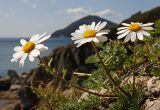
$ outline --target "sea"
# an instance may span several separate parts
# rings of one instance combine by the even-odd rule
[[[27,56],[27,59],[25,61],[24,67],[23,68],[19,68],[19,64],[14,62],[14,63],[9,61],[11,60],[13,53],[14,55],[14,50],[12,49],[16,46],[20,46],[20,42],[19,42],[21,38],[0,38],[0,76],[4,76],[7,75],[7,71],[10,70],[14,70],[18,73],[28,72],[33,68],[37,67],[37,64],[40,62],[37,60],[33,61],[35,62],[30,62],[28,58]],[[41,56],[46,56],[50,54],[53,50],[54,49],[61,46],[65,46],[72,43],[71,39],[69,38],[61,37],[63,38],[51,38],[45,41],[43,44],[47,46],[48,48],[49,46],[49,49],[43,52],[42,51],[40,56],[43,57]],[[29,39],[24,38],[24,39],[29,40]]]

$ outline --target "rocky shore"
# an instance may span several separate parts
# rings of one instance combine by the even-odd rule
[[[22,110],[20,109],[29,110],[38,100],[38,98],[36,96],[30,89],[27,85],[27,81],[28,74],[25,73],[21,74],[17,74],[16,71],[12,70],[8,70],[8,75],[5,77],[1,77],[0,80],[0,106],[1,110]]]
[[[5,77],[0,77],[0,106],[1,110],[19,110],[23,109],[24,110],[28,110],[33,107],[38,103],[38,99],[36,95],[32,92],[29,86],[31,85],[29,84],[38,85],[39,82],[41,82],[45,83],[50,81],[54,79],[53,78],[50,74],[47,74],[42,68],[38,67],[33,69],[28,73],[21,73],[19,74],[15,72],[17,71],[12,70],[8,70],[7,76]],[[66,78],[67,80],[71,79],[72,75],[72,73],[76,71],[88,73],[92,70],[93,66],[94,65],[91,65],[85,64],[85,59],[89,56],[94,53],[94,52],[90,45],[87,44],[77,49],[75,46],[76,45],[69,45],[65,47],[60,47],[54,50],[53,51],[46,59],[51,58],[53,58],[54,59],[51,64],[57,71],[60,75],[61,73],[61,71],[63,68],[67,70]]]
[[[0,106],[1,110],[27,110],[34,109],[39,100],[37,96],[32,92],[29,86],[32,83],[38,83],[38,81],[42,81],[44,82],[52,79],[50,75],[46,75],[46,73],[43,73],[43,71],[39,69],[34,69],[30,72],[32,73],[26,74],[27,73],[18,74],[13,70],[8,70],[8,76],[0,78]],[[158,77],[142,76],[140,77],[136,77],[136,81],[137,83],[141,83],[144,87],[145,93],[147,97],[145,101],[144,99],[144,104],[143,106],[144,110],[159,110],[160,108],[159,104],[160,104],[159,96],[160,94],[160,78]],[[89,93],[84,93],[80,99],[80,100],[84,99],[82,98],[87,99],[87,94]],[[132,76],[130,79],[126,78],[128,82],[132,83]],[[106,90],[100,90],[104,92]]]
[[[23,73],[19,74],[15,72],[17,71],[12,70],[8,70],[8,75],[5,77],[0,77],[0,106],[1,110],[27,110],[34,109],[34,107],[38,104],[39,100],[37,96],[32,91],[30,87],[32,83],[35,87],[37,85],[41,82],[46,83],[52,80],[54,80],[53,79],[52,75],[46,73],[41,67],[38,67],[33,69],[28,73]],[[93,65],[85,64],[85,59],[92,54],[94,54],[94,52],[92,48],[89,44],[86,44],[77,49],[74,45],[69,45],[65,47],[60,47],[54,50],[53,51],[46,59],[51,58],[53,58],[53,61],[51,62],[51,66],[55,68],[60,75],[63,68],[67,69],[66,80],[70,80],[72,76],[72,73],[76,71],[81,72],[90,73],[94,67]],[[141,83],[144,87],[145,93],[147,97],[144,101],[144,110],[159,110],[160,108],[159,104],[160,104],[159,98],[160,92],[160,78],[158,77],[146,76],[142,76],[140,77],[136,77],[136,82]],[[87,98],[87,93],[84,93],[80,99]],[[132,78],[126,78],[127,80],[128,81],[132,83]],[[124,82],[126,82],[125,79]]]

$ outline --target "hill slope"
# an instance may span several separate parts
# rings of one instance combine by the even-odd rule
[[[94,20],[97,24],[99,21],[107,21],[108,25],[107,23],[107,28],[112,28],[117,26],[118,25],[114,23],[103,18],[97,16],[93,16],[89,15],[91,16],[87,16],[81,19],[74,22],[68,26],[63,29],[56,31],[52,34],[52,37],[62,37],[60,36],[66,37],[70,37],[70,34],[76,30],[76,28],[77,30],[79,26],[83,24],[91,24]]]
[[[130,17],[129,18],[122,21],[123,22],[127,23],[134,22],[140,22],[145,23],[158,21],[156,20],[160,19],[160,6],[159,6],[157,7],[156,7],[152,9],[142,13],[141,11],[140,13],[140,11],[134,14]],[[121,24],[117,25],[117,27],[114,27],[109,34],[110,38],[113,39],[117,39],[117,33],[116,35],[117,31],[117,28],[121,26]]]
[[[143,13],[141,13],[141,11],[138,12],[134,14],[129,18],[123,21],[124,22],[143,22],[144,23],[149,22],[153,22],[159,19],[160,19],[160,6],[159,6],[157,7],[156,7]]]

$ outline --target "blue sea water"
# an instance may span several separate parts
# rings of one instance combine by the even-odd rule
[[[31,69],[37,66],[38,62],[38,60],[35,61],[31,63],[28,59],[28,57],[26,60],[23,68],[19,68],[18,63],[11,63],[10,61],[12,57],[12,56],[14,53],[13,48],[16,46],[20,45],[19,40],[20,42],[20,38],[0,38],[0,76],[2,76],[6,75],[7,71],[7,70],[11,69],[15,70],[19,73],[25,72],[29,72],[30,70]],[[48,48],[49,46],[49,50],[45,51],[41,53],[41,56],[45,56],[52,52],[52,50],[56,48],[56,47],[63,46],[64,46],[71,43],[71,39],[69,38],[51,38],[45,42],[44,43]]]

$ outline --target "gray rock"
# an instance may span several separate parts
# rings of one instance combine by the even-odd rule
[[[4,91],[0,93],[0,110],[22,110],[21,107],[20,102],[18,96],[16,92],[9,91],[5,91],[4,93]]]
[[[14,70],[8,70],[8,76],[11,78],[19,78],[19,77],[16,71]]]
[[[78,104],[79,103],[84,100],[88,100],[88,96],[91,95],[87,92],[84,92],[78,100]],[[91,89],[89,91],[97,93],[98,91]]]
[[[21,110],[20,103],[15,100],[8,100],[2,99],[4,100],[0,100],[0,104],[1,108],[0,110]]]
[[[148,99],[147,99],[144,105],[145,105],[145,110],[160,110],[160,100],[157,100],[151,101]]]
[[[16,84],[10,86],[10,91],[16,91],[20,90],[21,86],[22,85],[14,85]]]
[[[10,78],[6,77],[2,78],[0,78],[0,91],[4,91],[9,89],[11,85],[11,81]]]
[[[151,94],[160,94],[160,78],[158,77],[153,76],[147,83],[148,92]]]
[[[26,87],[28,86],[24,86],[19,90],[18,95],[22,105],[23,110],[31,110],[29,109],[36,105],[37,101],[38,103],[38,99],[36,95],[36,94],[33,93],[31,89],[32,88]]]
[[[85,61],[88,57],[94,53],[94,51],[91,45],[89,44],[85,44],[78,48],[77,49],[75,45],[68,45],[65,47],[61,47],[54,49],[50,56],[48,57],[54,59],[51,64],[53,68],[54,67],[58,72],[59,73],[61,73],[61,71],[64,67],[67,71],[65,79],[70,80],[72,76],[72,73],[76,71],[79,72],[90,73],[90,72],[93,68],[93,64],[86,64]]]
[[[27,84],[31,84],[31,83],[36,86],[38,84],[41,82],[46,83],[52,80],[52,78],[53,78],[51,74],[46,73],[46,72],[43,68],[39,67],[37,68],[35,68],[31,70],[29,74],[28,74],[26,78],[26,82]]]
[[[8,70],[8,76],[9,76],[11,80],[11,84],[20,84],[20,78],[15,70]]]
[[[22,73],[18,76],[22,79],[25,79],[27,77],[27,73]]]

